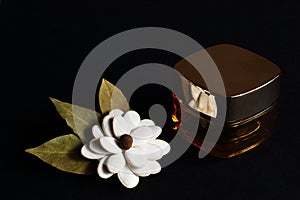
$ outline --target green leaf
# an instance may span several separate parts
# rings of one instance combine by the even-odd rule
[[[99,96],[99,100],[100,108],[102,112],[102,114],[105,114],[113,109],[115,109],[117,108],[125,112],[129,110],[130,110],[130,108],[127,100],[123,93],[122,93],[120,89],[119,89],[107,80],[103,79],[100,87]]]
[[[97,167],[96,163],[92,160],[88,160],[81,155],[81,150],[82,144],[79,138],[73,134],[65,135],[53,139],[35,148],[26,149],[25,151],[36,156],[45,162],[63,171],[79,174],[95,174]]]
[[[74,133],[78,135],[82,141],[86,141],[86,131],[91,131],[91,126],[95,124],[98,124],[97,120],[99,119],[100,115],[100,114],[95,111],[75,105],[74,105],[64,102],[58,100],[50,97],[50,99],[53,103],[55,105],[56,109],[61,116],[61,117],[65,119],[67,124],[71,127],[74,132]],[[75,127],[75,123],[76,121],[76,125]]]

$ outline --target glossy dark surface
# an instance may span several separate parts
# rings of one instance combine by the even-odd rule
[[[150,0],[137,1],[40,1],[2,0],[0,5],[1,93],[1,146],[0,177],[2,185],[0,191],[4,199],[47,199],[52,200],[99,199],[103,200],[118,199],[182,199],[299,199],[300,195],[299,187],[300,171],[299,99],[297,95],[300,84],[299,74],[300,42],[300,17],[298,1],[241,1],[237,2],[216,0],[188,2],[162,1],[158,2]],[[232,43],[258,53],[280,66],[282,71],[281,94],[279,102],[279,112],[276,133],[262,145],[239,156],[228,159],[219,159],[208,156],[203,159],[198,159],[198,149],[193,146],[179,159],[156,175],[141,179],[139,184],[135,189],[129,190],[124,189],[115,176],[107,180],[101,179],[97,176],[83,176],[62,172],[48,165],[31,155],[25,153],[25,149],[37,146],[57,136],[72,132],[57,113],[48,97],[51,96],[64,101],[71,102],[72,88],[77,71],[87,54],[97,45],[109,37],[124,30],[144,26],[157,26],[170,28],[185,33],[199,42],[202,46],[207,47],[223,43]],[[112,64],[112,68],[104,76],[114,84],[126,70],[143,63],[158,62],[174,66],[180,59],[171,57],[163,52],[150,52],[146,51],[129,54]],[[147,118],[149,104],[164,102],[168,106],[170,101],[165,95],[165,90],[155,87],[132,99],[131,106]]]

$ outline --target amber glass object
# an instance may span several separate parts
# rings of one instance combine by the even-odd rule
[[[279,81],[280,69],[274,64],[261,56],[245,49],[233,45],[223,44],[207,48],[206,51],[213,60],[218,68],[223,79],[226,92],[227,107],[225,123],[220,138],[213,148],[209,153],[210,155],[221,158],[229,158],[243,153],[256,147],[261,144],[273,134],[275,130],[276,119],[278,113]],[[206,150],[202,143],[206,135],[207,129],[209,125],[214,126],[217,120],[210,120],[214,117],[200,111],[191,106],[190,101],[193,95],[187,95],[183,98],[179,98],[173,93],[173,99],[174,111],[172,117],[174,124],[174,130],[181,128],[182,136],[197,147]],[[214,96],[218,103],[218,93],[214,91],[208,91],[204,81],[200,75],[196,73],[192,66],[184,59],[177,64],[175,68],[182,76],[183,90],[189,90],[191,85],[201,88],[208,94]],[[188,128],[190,123],[199,123],[198,130],[196,137],[192,138]],[[203,52],[199,52],[200,57]]]

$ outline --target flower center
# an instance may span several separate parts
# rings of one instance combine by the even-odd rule
[[[127,149],[131,148],[133,142],[133,138],[129,135],[127,134],[123,134],[125,135],[120,136],[119,143],[120,148],[124,150],[129,150]]]

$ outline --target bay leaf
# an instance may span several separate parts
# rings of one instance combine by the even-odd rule
[[[95,174],[97,169],[97,162],[94,162],[94,160],[89,160],[82,156],[80,151],[81,151],[82,144],[80,140],[77,136],[73,134],[68,134],[70,135],[65,135],[52,139],[45,143],[39,146],[34,148],[26,149],[25,151],[36,156],[45,162],[63,171],[68,172],[79,174]]]
[[[50,97],[50,99],[53,103],[55,105],[56,109],[62,118],[65,119],[66,123],[72,128],[73,132],[79,136],[82,142],[89,141],[91,136],[91,128],[93,125],[98,124],[98,119],[100,118],[100,114],[93,110],[92,110],[82,107],[61,101],[54,98]],[[75,124],[76,121],[76,126]]]
[[[125,112],[129,110],[130,110],[130,108],[128,102],[126,98],[119,88],[118,88],[114,85],[105,79],[103,79],[100,87],[99,94],[98,99],[99,97],[99,103],[102,114],[105,114],[112,110],[117,108]]]

